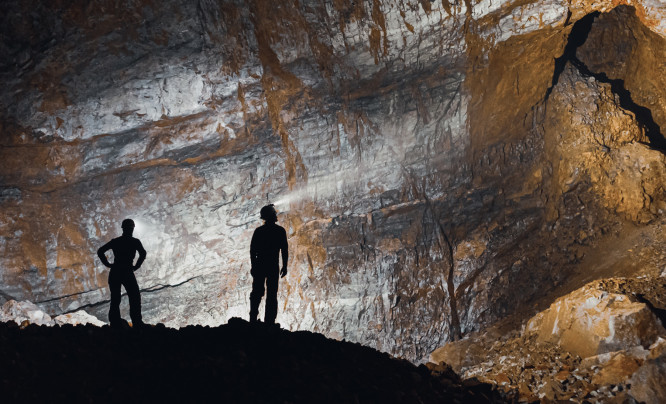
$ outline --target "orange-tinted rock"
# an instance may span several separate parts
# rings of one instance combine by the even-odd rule
[[[614,385],[626,382],[643,363],[643,359],[628,355],[623,352],[612,353],[608,360],[601,363],[598,371],[591,379],[594,384],[601,385]]]
[[[2,1],[0,50],[0,300],[33,300],[53,315],[82,307],[102,319],[108,310],[107,271],[95,257],[96,248],[118,234],[120,220],[132,216],[149,255],[138,275],[146,321],[176,325],[221,323],[232,316],[247,316],[250,284],[248,246],[262,204],[276,202],[291,242],[290,274],[281,282],[279,322],[290,328],[322,331],[330,336],[359,342],[418,361],[450,339],[481,329],[506,316],[527,309],[584,267],[577,266],[598,243],[629,228],[626,218],[643,227],[665,212],[663,156],[643,144],[642,121],[619,102],[616,90],[569,67],[556,81],[554,62],[574,39],[567,37],[583,14],[619,2],[509,1],[452,2],[356,1],[185,1],[96,3],[84,8],[79,2]],[[654,30],[659,8],[644,0],[633,14],[627,7],[591,27],[589,44],[580,48],[580,57],[600,71],[636,77],[630,90],[660,121],[666,109],[661,101],[662,73],[657,64],[666,47]],[[622,33],[629,25],[643,44],[631,47]],[[649,69],[625,63],[627,53]],[[651,268],[662,268],[666,258],[656,257]],[[666,243],[658,237],[654,250]]]
[[[666,364],[666,353],[662,352],[658,356],[646,360],[644,364],[635,372],[629,381],[631,384],[630,392],[633,397],[640,402],[644,402],[648,404],[656,404],[663,403],[666,396]]]
[[[580,289],[558,299],[546,310],[529,319],[525,333],[536,335],[539,340],[558,344],[564,349],[582,357],[587,357],[628,348],[638,345],[647,347],[666,332],[659,321],[645,304],[634,301],[626,295],[611,293],[600,290],[597,283],[593,282]]]

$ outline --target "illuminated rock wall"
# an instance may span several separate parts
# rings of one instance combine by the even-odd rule
[[[594,145],[604,118],[595,125],[570,106],[578,82],[586,83],[592,101],[618,116],[605,146],[625,145],[629,160],[638,150],[654,173],[662,174],[662,155],[637,142],[645,139],[643,124],[615,98],[613,91],[569,66],[554,85],[555,59],[563,54],[572,24],[593,10],[563,1],[507,2],[350,1],[304,2],[173,0],[156,4],[150,1],[41,3],[3,2],[0,71],[0,182],[0,282],[3,299],[31,300],[54,315],[82,308],[104,320],[108,309],[107,270],[96,260],[95,249],[118,233],[121,219],[132,217],[149,256],[139,274],[146,321],[178,326],[191,323],[218,324],[233,316],[247,316],[250,285],[248,247],[261,205],[276,203],[290,240],[290,273],[280,284],[278,321],[286,328],[314,330],[418,360],[458,332],[472,331],[508,314],[562,280],[581,256],[581,229],[589,245],[599,238],[598,229],[619,227],[625,218],[643,224],[662,214],[662,178],[649,175],[651,187],[636,190],[633,171],[624,192],[636,198],[614,204],[609,180],[593,176],[624,171],[621,155],[605,161],[596,149],[589,158],[571,154],[579,145],[573,140],[582,125],[589,131],[585,145]],[[662,5],[645,0],[634,9],[620,9],[595,19],[620,37],[627,23],[644,37],[621,48],[649,54],[665,52]],[[659,98],[665,87],[656,82],[636,102],[652,109],[659,124],[666,111]],[[603,43],[606,53],[591,48],[579,57],[593,59],[599,72],[616,62],[617,49]],[[574,194],[591,208],[582,215],[570,215],[569,198]],[[584,175],[570,179],[576,164],[588,164]],[[597,9],[610,12],[612,2],[598,2]],[[632,71],[614,69],[617,79]],[[657,68],[647,75],[663,81]],[[655,202],[638,204],[639,196]]]

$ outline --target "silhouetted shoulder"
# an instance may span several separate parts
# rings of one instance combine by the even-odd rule
[[[145,250],[143,246],[142,245],[141,241],[137,238],[132,237],[132,242],[133,242],[136,249],[140,254],[145,254]]]

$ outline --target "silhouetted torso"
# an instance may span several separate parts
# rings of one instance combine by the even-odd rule
[[[137,252],[139,252],[140,259],[142,262],[146,255],[146,252],[139,239],[129,236],[123,235],[123,236],[113,239],[102,247],[100,249],[103,253],[111,249],[114,255],[114,261],[112,265],[112,269],[132,269],[133,265],[133,262]]]
[[[288,248],[286,232],[284,228],[274,223],[266,223],[256,229],[253,235],[250,248],[251,258],[253,268],[258,269],[279,269],[279,254],[282,249],[283,255],[283,261],[285,261],[284,255]]]

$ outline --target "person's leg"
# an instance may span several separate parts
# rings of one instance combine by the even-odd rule
[[[277,297],[279,277],[279,270],[275,269],[270,271],[267,275],[266,286],[266,298],[265,321],[266,324],[274,324],[277,314],[277,305],[278,307]]]
[[[124,281],[123,283],[128,295],[129,302],[130,308],[130,316],[132,320],[133,326],[140,326],[144,323],[142,322],[141,307],[141,303],[139,287],[135,277],[134,273],[130,272],[124,277]]]
[[[120,314],[120,307],[119,309],[121,298],[121,283],[118,278],[118,274],[111,271],[109,274],[108,282],[111,295],[111,300],[109,312],[109,321],[111,326],[120,326],[121,317]]]
[[[252,290],[250,294],[250,322],[255,322],[257,321],[259,305],[264,294],[264,290],[265,276],[262,274],[256,273],[258,274],[253,275]]]

